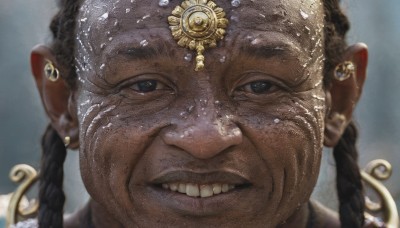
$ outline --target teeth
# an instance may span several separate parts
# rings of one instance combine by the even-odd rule
[[[203,198],[213,196],[213,192],[212,187],[211,185],[201,185],[200,188],[200,196]]]
[[[235,186],[230,184],[204,184],[200,185],[191,183],[173,183],[165,184],[165,183],[161,185],[163,189],[168,189],[174,192],[178,192],[186,195],[192,197],[200,197],[204,198],[209,197],[223,193],[229,192],[231,190],[235,188]]]
[[[201,194],[200,193],[198,185],[191,184],[187,184],[186,187],[186,193],[188,196],[197,197]]]
[[[219,184],[214,184],[212,185],[213,187],[213,193],[216,194],[220,194],[221,192],[221,188],[223,187]]]
[[[178,188],[178,192],[182,193],[186,193],[186,184],[180,183]]]

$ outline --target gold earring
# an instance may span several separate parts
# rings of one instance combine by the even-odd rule
[[[57,81],[59,78],[59,71],[53,64],[50,60],[46,60],[46,63],[44,68],[44,72],[47,79],[53,82]]]
[[[213,48],[217,46],[217,41],[222,40],[225,34],[225,29],[228,25],[228,19],[224,18],[226,14],[223,9],[219,7],[211,0],[185,0],[172,11],[172,16],[168,16],[168,20],[173,37],[179,46],[184,47],[197,52],[196,61],[196,66],[195,71],[203,71],[205,58],[203,54],[206,48]]]
[[[335,79],[339,81],[343,81],[355,74],[355,66],[353,62],[349,61],[345,61],[337,65],[334,71],[334,75]]]
[[[70,138],[71,137],[67,136],[65,137],[64,138],[64,144],[67,149],[70,144]]]

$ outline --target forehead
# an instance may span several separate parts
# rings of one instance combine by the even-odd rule
[[[229,21],[229,25],[227,31],[226,39],[233,39],[236,34],[247,30],[258,31],[270,31],[282,33],[287,35],[298,41],[302,46],[310,46],[312,36],[320,35],[323,27],[323,11],[321,1],[311,0],[237,0],[240,4],[234,4],[229,0],[214,0],[214,2],[226,12],[226,17]],[[155,28],[159,28],[169,32],[168,18],[174,8],[183,2],[180,0],[172,0],[167,4],[160,4],[163,2],[169,2],[164,0],[153,0],[149,1],[135,0],[86,0],[81,7],[78,19],[78,31],[86,31],[91,34],[91,42],[104,42],[105,38],[111,40],[112,33],[125,33],[137,31]],[[163,33],[162,37],[172,40],[172,36],[168,37]]]

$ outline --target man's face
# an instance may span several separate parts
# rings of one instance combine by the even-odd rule
[[[80,122],[80,161],[83,180],[90,195],[125,226],[153,227],[166,226],[207,227],[273,227],[285,221],[303,204],[307,202],[317,179],[323,139],[325,108],[325,96],[322,82],[323,50],[323,10],[320,2],[289,0],[244,1],[236,8],[228,1],[215,1],[225,11],[230,22],[224,40],[217,43],[218,47],[205,50],[205,70],[195,73],[195,52],[178,46],[171,34],[167,18],[181,1],[172,1],[166,6],[160,7],[158,1],[111,1],[89,0],[82,5],[78,20],[76,60],[79,79],[76,93],[78,114]]]

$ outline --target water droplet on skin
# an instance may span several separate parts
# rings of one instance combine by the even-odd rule
[[[235,22],[239,22],[239,17],[237,16],[232,15],[230,18],[230,20]]]
[[[128,13],[132,10],[129,8],[128,8],[126,9],[126,13]]]
[[[192,105],[187,108],[187,112],[190,113],[192,112],[195,106],[193,105]]]
[[[308,34],[310,34],[310,28],[307,26],[305,26],[306,31],[307,29]]]
[[[140,46],[143,47],[147,46],[149,44],[147,40],[143,40],[140,42]]]
[[[132,3],[133,3],[136,1],[134,0],[129,1]]]
[[[259,43],[260,42],[259,39],[255,38],[257,39],[252,40],[251,43],[253,45],[255,45]]]
[[[83,18],[79,21],[84,22],[88,21],[87,20],[87,18]]]
[[[241,0],[232,0],[231,3],[232,6],[235,7],[239,7],[241,2],[239,1]]]
[[[302,10],[300,10],[300,13],[303,19],[306,19],[310,16]]]
[[[139,23],[146,19],[150,17],[150,14],[148,14],[142,17],[142,18],[137,20],[136,22]]]
[[[296,33],[296,34],[299,38],[301,35],[300,33]]]
[[[265,15],[260,13],[259,16],[263,17],[261,18],[266,18],[266,16]]]
[[[217,100],[213,103],[217,105],[221,103],[219,102],[221,101]]]
[[[111,37],[107,40],[112,41],[113,39],[113,37]]]
[[[222,63],[224,63],[226,60],[226,56],[223,56],[218,60]]]
[[[275,120],[274,118],[274,123],[278,124],[280,121],[280,119],[276,118]]]
[[[168,6],[169,2],[169,0],[160,0],[159,2],[159,6],[163,7]]]
[[[100,67],[101,71],[102,70],[105,68],[105,64],[103,63]]]
[[[105,43],[102,43],[100,46],[101,49],[104,49],[106,45]]]
[[[191,55],[193,54],[189,53],[184,56],[184,60],[188,61],[189,63],[191,61],[193,56]]]
[[[99,18],[100,21],[103,21],[107,19],[109,15],[108,13],[109,12],[105,13],[101,16]]]

